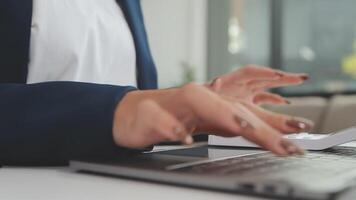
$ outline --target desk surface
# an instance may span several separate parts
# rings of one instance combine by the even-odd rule
[[[17,200],[21,199],[28,200],[76,200],[80,199],[91,200],[109,200],[128,199],[139,200],[148,199],[186,200],[184,199],[207,200],[261,200],[260,198],[249,197],[210,191],[206,190],[193,189],[167,185],[115,178],[76,173],[67,168],[18,168],[6,167],[0,169],[0,199],[13,200]]]
[[[6,167],[0,169],[0,199],[13,200],[17,200],[21,199],[28,200],[78,200],[82,199],[89,200],[109,200],[128,199],[132,200],[153,199],[185,200],[189,199],[200,200],[255,200],[263,200],[260,198],[250,197],[203,190],[186,188],[146,182],[123,179],[76,173],[68,168],[16,168]],[[156,151],[173,148],[168,146],[155,148]],[[356,142],[352,142],[346,146],[356,146]]]
[[[192,189],[180,187],[122,179],[75,173],[70,171],[66,168],[4,168],[0,170],[0,199],[13,200],[65,200],[106,200],[131,199],[136,200],[149,199],[186,200],[191,199],[200,200],[258,200],[257,198],[247,197],[204,190]]]

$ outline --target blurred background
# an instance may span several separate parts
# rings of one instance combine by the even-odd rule
[[[315,131],[325,133],[356,125],[356,96],[352,95],[356,93],[356,0],[350,0],[205,0],[142,0],[143,9],[152,52],[159,72],[159,83],[161,88],[176,86],[191,81],[203,82],[217,76],[231,71],[247,64],[257,64],[293,72],[305,72],[310,74],[311,80],[302,86],[285,88],[274,91],[291,98],[293,105],[286,107],[269,107],[270,110],[307,117],[315,121],[317,125]]]

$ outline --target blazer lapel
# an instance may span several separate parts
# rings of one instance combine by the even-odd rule
[[[138,87],[141,89],[157,89],[157,74],[156,70],[150,51],[147,39],[147,35],[145,29],[141,8],[140,1],[138,0],[117,0],[122,9],[125,16],[127,22],[131,30],[135,43],[136,54],[137,78]]]

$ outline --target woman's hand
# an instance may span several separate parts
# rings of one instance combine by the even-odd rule
[[[253,65],[249,65],[229,73],[216,78],[210,83],[205,85],[212,89],[220,94],[231,97],[257,104],[266,103],[280,104],[284,104],[289,103],[285,99],[277,95],[265,92],[265,90],[278,87],[303,84],[302,83],[310,77],[306,74],[301,74],[289,73],[278,70],[274,70],[270,68],[266,67],[262,67]]]
[[[238,102],[242,104],[261,119],[276,129],[284,133],[292,133],[312,130],[313,124],[311,121],[306,119],[279,114],[268,111],[258,106],[262,104],[289,104],[289,101],[278,95],[266,92],[267,89],[284,86],[295,85],[301,84],[310,77],[305,74],[299,74],[289,73],[265,67],[251,66],[247,66],[233,72],[214,79],[212,82],[205,85],[209,88],[220,95],[224,96],[232,102]]]
[[[182,141],[189,144],[193,142],[190,136],[192,133],[203,131],[225,136],[235,136],[240,135],[277,154],[282,155],[297,154],[302,152],[299,148],[283,138],[280,132],[266,123],[249,110],[246,106],[239,102],[230,100],[206,87],[195,84],[189,84],[180,88],[176,88],[164,90],[138,91],[134,91],[127,94],[120,103],[115,112],[113,131],[114,141],[120,146],[132,148],[139,148],[144,147],[164,141]]]

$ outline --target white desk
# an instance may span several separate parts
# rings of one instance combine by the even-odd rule
[[[72,172],[65,168],[2,168],[0,171],[0,199],[5,200],[75,200],[83,199],[84,200],[136,200],[146,200],[150,199],[161,200],[189,200],[191,199],[198,200],[258,200],[258,198],[254,198],[196,189],[192,189],[166,185],[114,178],[83,174]]]
[[[210,191],[206,190],[192,189],[174,186],[122,179],[83,174],[78,173],[71,171],[67,168],[6,168],[0,168],[0,199],[3,200],[90,200],[116,200],[123,199],[136,200],[147,200],[151,199],[160,200],[189,200],[191,199],[198,200],[263,200],[261,198],[249,197]],[[352,142],[346,146],[356,146],[356,142]],[[157,151],[163,148],[156,148]]]
[[[137,181],[116,178],[106,177],[76,173],[66,168],[6,168],[0,168],[0,200],[7,200],[77,200],[81,199],[86,200],[136,200],[147,200],[151,199],[160,200],[188,200],[192,199],[199,200],[262,200],[259,198],[248,197],[205,190],[194,189]]]

